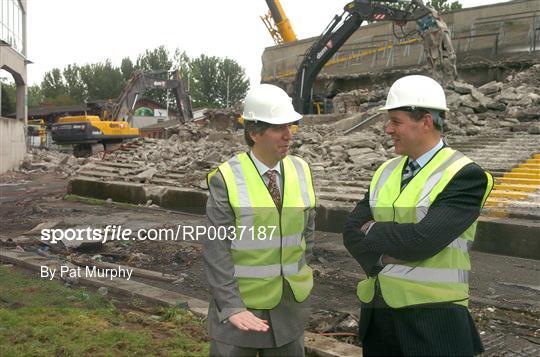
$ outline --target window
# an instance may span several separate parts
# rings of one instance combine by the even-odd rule
[[[0,8],[0,39],[12,46],[17,52],[22,52],[23,46],[23,14],[19,4],[18,0],[0,0],[1,5]]]

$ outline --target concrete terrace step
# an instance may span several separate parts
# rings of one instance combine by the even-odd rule
[[[178,187],[161,187],[156,185],[127,182],[106,182],[93,178],[76,177],[71,179],[67,189],[69,193],[77,195],[102,199],[110,198],[115,202],[125,202],[135,204],[144,204],[150,199],[161,207],[190,213],[204,214],[206,204],[207,192],[202,190],[186,189]],[[536,237],[540,236],[540,224],[537,219],[521,220],[497,217],[482,216],[479,221],[477,234],[473,248],[478,251],[509,255],[535,259],[540,259],[540,240]],[[340,233],[347,216],[355,206],[356,201],[362,199],[364,195],[348,195],[346,200],[336,201],[336,194],[319,194],[316,223],[317,230]],[[527,216],[527,207],[523,206],[520,218]]]
[[[532,174],[536,174],[539,175],[540,173],[540,168],[521,167],[520,168],[521,164],[520,166],[512,168],[511,172],[518,173]]]
[[[351,193],[347,194],[327,193],[323,192],[318,192],[317,194],[317,198],[323,200],[327,201],[342,202],[350,202],[355,203],[363,199],[365,195],[361,194],[355,194]]]
[[[115,161],[101,160],[103,161],[99,161],[99,165],[112,167],[117,168],[139,168],[140,166],[139,164],[131,163],[127,163]]]
[[[495,179],[495,183],[505,183],[509,184],[526,185],[540,185],[540,178],[535,179],[527,178],[523,178],[503,177],[499,177]]]
[[[512,178],[531,179],[540,179],[540,174],[538,173],[531,173],[513,172],[508,172],[504,174],[504,177]]]
[[[540,190],[540,185],[528,185],[503,183],[504,184],[495,184],[494,189],[494,190],[501,191],[512,191],[529,192],[531,193]]]
[[[528,198],[529,196],[527,193],[510,191],[505,191],[493,190],[490,194],[489,198],[504,198],[518,200],[523,200]]]
[[[540,172],[540,163],[523,163],[518,166],[518,167],[523,169],[527,169]]]

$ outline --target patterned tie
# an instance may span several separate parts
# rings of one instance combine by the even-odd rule
[[[403,172],[401,183],[401,189],[403,190],[416,174],[419,171],[420,167],[416,161],[415,160],[411,160],[408,164]]]
[[[281,197],[280,190],[279,190],[277,182],[277,171],[275,170],[269,170],[265,173],[269,179],[268,185],[267,186],[274,202],[279,211],[280,209],[281,211],[281,204],[282,206]]]

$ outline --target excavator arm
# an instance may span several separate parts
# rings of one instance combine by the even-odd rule
[[[190,98],[186,91],[185,87],[177,71],[173,73],[172,79],[162,79],[169,73],[165,71],[146,72],[140,71],[135,73],[126,85],[124,90],[117,100],[114,108],[112,111],[112,120],[125,120],[131,124],[134,111],[134,107],[138,100],[143,96],[147,89],[155,88],[172,90],[174,96],[176,100],[182,121],[186,121],[193,118]]]
[[[323,67],[339,49],[361,25],[365,21],[394,21],[402,23],[408,21],[417,20],[429,14],[430,10],[420,0],[414,0],[403,10],[392,7],[389,3],[398,3],[398,0],[385,1],[379,0],[355,0],[347,4],[344,8],[344,12],[340,15],[336,15],[316,42],[306,52],[297,72],[293,89],[293,105],[297,111],[303,114],[310,113],[312,108],[310,103],[311,93],[315,79]]]

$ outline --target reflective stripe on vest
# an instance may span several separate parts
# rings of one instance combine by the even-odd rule
[[[281,214],[277,209],[271,196],[256,167],[247,153],[242,153],[221,164],[218,169],[221,173],[227,187],[229,202],[234,212],[237,237],[231,240],[231,251],[235,271],[234,275],[238,283],[241,297],[247,307],[258,309],[270,309],[276,306],[281,299],[282,287],[282,277],[287,279],[296,299],[301,302],[306,299],[310,292],[313,284],[311,269],[307,266],[304,254],[307,245],[303,236],[308,210],[315,207],[315,195],[311,179],[311,172],[307,163],[297,157],[287,156],[281,161],[281,169],[283,184],[283,199]]]
[[[368,302],[374,297],[375,280],[379,279],[382,296],[389,306],[396,308],[426,303],[453,302],[466,305],[468,300],[468,273],[470,269],[470,261],[468,252],[472,244],[476,229],[476,221],[462,234],[436,255],[421,261],[386,265],[377,276],[360,282],[356,292],[361,301]],[[458,171],[472,161],[461,153],[449,148],[443,148],[422,168],[402,191],[400,187],[402,170],[407,161],[407,157],[399,157],[386,161],[374,174],[370,187],[370,205],[374,219],[378,221],[393,221],[399,223],[418,223],[426,216],[429,207]],[[486,173],[488,183],[482,204],[484,203],[493,185],[492,176]]]

